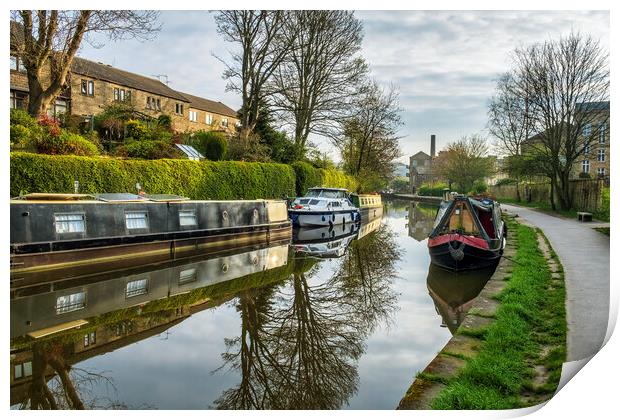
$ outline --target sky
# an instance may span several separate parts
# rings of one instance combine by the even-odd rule
[[[403,125],[400,130],[401,162],[407,162],[409,156],[421,150],[429,154],[431,133],[437,135],[437,151],[466,134],[485,134],[487,104],[493,92],[497,76],[510,68],[510,54],[515,48],[550,39],[556,39],[573,31],[589,35],[600,41],[602,48],[609,49],[609,11],[356,11],[355,15],[363,21],[364,37],[361,53],[370,65],[372,77],[383,86],[395,85],[399,88]],[[79,53],[82,57],[148,76],[166,75],[171,88],[222,102],[235,109],[242,105],[237,93],[226,91],[226,81],[221,77],[225,67],[216,57],[229,60],[229,51],[235,47],[223,41],[217,33],[213,13],[205,11],[162,11],[160,18],[162,29],[153,40],[142,42],[131,40],[108,42],[98,48],[85,43]],[[330,145],[324,138],[314,137],[313,142],[324,152],[330,152]]]

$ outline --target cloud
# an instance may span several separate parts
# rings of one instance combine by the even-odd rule
[[[371,66],[372,77],[385,86],[392,84],[399,87],[403,121],[401,147],[405,155],[401,160],[405,162],[407,156],[429,148],[430,134],[437,134],[438,148],[463,135],[483,131],[486,123],[486,105],[492,93],[497,75],[510,67],[510,53],[517,47],[559,37],[573,31],[591,35],[600,40],[603,47],[609,49],[609,12],[603,11],[357,11],[356,16],[362,20],[365,32],[362,53]],[[84,57],[114,65],[120,68],[146,75],[166,74],[174,89],[221,101],[234,108],[241,106],[239,95],[226,91],[226,81],[221,78],[225,67],[214,55],[227,59],[233,46],[223,41],[217,33],[213,14],[206,11],[166,11],[160,16],[164,27],[155,40],[148,42],[127,41],[107,44],[101,50],[86,46],[80,51]],[[316,136],[312,140],[324,151],[331,151],[327,140]]]

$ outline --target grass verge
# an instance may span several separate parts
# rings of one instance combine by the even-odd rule
[[[482,342],[479,353],[470,359],[455,377],[446,382],[446,386],[431,403],[432,409],[505,409],[522,407],[535,404],[551,397],[559,382],[561,367],[566,355],[566,320],[564,302],[565,293],[562,270],[552,276],[546,258],[538,247],[538,234],[534,229],[508,220],[517,247],[513,268],[506,287],[498,297],[500,304],[497,310],[495,322],[488,326],[481,338]],[[557,258],[552,251],[549,258]]]

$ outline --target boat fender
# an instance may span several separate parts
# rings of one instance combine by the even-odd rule
[[[463,260],[464,256],[464,254],[463,250],[465,246],[465,243],[461,242],[459,246],[455,249],[452,245],[452,241],[451,241],[449,242],[448,243],[449,251],[451,256],[455,261],[459,261]]]

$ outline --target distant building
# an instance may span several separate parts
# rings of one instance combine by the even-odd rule
[[[421,184],[432,182],[433,180],[433,161],[435,157],[435,145],[436,139],[435,135],[431,135],[431,140],[430,155],[422,151],[419,152],[409,158],[409,173],[410,189],[412,193],[415,193]]]
[[[490,186],[491,185],[496,185],[499,180],[508,178],[508,173],[504,169],[504,159],[497,156],[492,155],[487,157],[492,160],[493,172],[491,176],[485,178],[485,183]]]
[[[393,177],[407,177],[408,175],[408,166],[402,163],[399,162],[394,165]]]
[[[580,109],[586,112],[593,114],[592,123],[586,125],[581,132],[584,139],[589,139],[589,143],[586,147],[583,154],[583,158],[575,162],[572,173],[572,178],[586,177],[602,179],[610,179],[610,131],[609,127],[610,115],[610,101],[598,102],[581,104]]]

